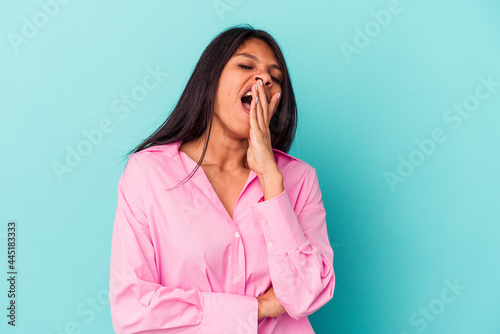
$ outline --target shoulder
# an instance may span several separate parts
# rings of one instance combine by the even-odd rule
[[[170,144],[157,145],[151,146],[143,149],[137,152],[133,153],[128,156],[129,158],[134,157],[136,157],[140,159],[145,159],[152,156],[161,154],[162,155],[167,155],[172,156],[177,153],[178,144],[176,143],[168,143]]]
[[[273,149],[278,168],[283,176],[283,184],[287,194],[293,206],[297,213],[301,212],[308,202],[321,200],[321,191],[319,185],[319,181],[314,167],[308,163],[291,155],[278,150]]]
[[[308,163],[294,156],[274,148],[273,149],[274,156],[278,167],[283,176],[290,179],[294,179],[297,181],[306,177],[313,175],[315,172],[315,168]]]
[[[134,182],[142,183],[142,186],[149,189],[156,188],[161,184],[168,188],[175,185],[186,176],[188,172],[179,160],[177,147],[178,143],[174,143],[158,145],[146,148],[134,153],[128,155],[128,160],[125,166],[123,173],[128,180],[137,179]]]
[[[146,169],[156,168],[154,166],[162,165],[164,167],[169,165],[171,170],[176,164],[172,159],[179,155],[179,150],[180,142],[174,142],[172,143],[152,146],[129,155],[129,159],[127,165],[139,165]],[[308,163],[290,154],[284,152],[273,147],[273,152],[276,163],[281,173],[289,179],[293,179],[297,180],[311,175],[315,173],[315,168]]]
[[[124,169],[125,173],[136,175],[139,173],[144,173],[148,175],[156,171],[158,172],[166,169],[170,170],[174,169],[175,165],[172,161],[173,154],[176,149],[176,143],[170,143],[172,144],[157,145],[145,148],[137,152],[128,155],[128,159]]]
[[[150,162],[154,162],[156,160],[160,159],[171,158],[178,153],[178,143],[173,143],[158,145],[156,145],[149,147],[143,149],[137,152],[133,153],[128,156],[129,161],[136,161],[143,164]]]
[[[277,149],[273,148],[273,153],[277,164],[280,171],[285,170],[292,169],[298,171],[305,171],[309,172],[315,168],[310,164],[294,156]]]

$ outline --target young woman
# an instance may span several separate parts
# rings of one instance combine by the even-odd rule
[[[307,316],[320,308],[333,297],[335,281],[332,250],[327,233],[326,216],[315,168],[305,162],[287,154],[295,134],[297,112],[292,86],[284,58],[276,41],[266,32],[245,26],[232,28],[218,35],[204,51],[178,103],[167,119],[152,135],[130,152],[129,159],[118,184],[118,199],[111,247],[110,306],[115,333],[207,333],[214,334],[259,333],[314,333]]]

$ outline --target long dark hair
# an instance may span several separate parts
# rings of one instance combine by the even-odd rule
[[[227,62],[242,44],[248,39],[253,37],[266,42],[273,51],[277,61],[283,72],[281,100],[278,108],[270,121],[270,131],[273,148],[286,152],[290,149],[295,135],[297,124],[297,111],[295,99],[286,63],[279,46],[272,36],[263,30],[254,29],[250,24],[232,27],[216,36],[204,50],[178,102],[164,123],[151,135],[127,154],[128,155],[135,153],[152,146],[168,144],[182,140],[183,143],[198,138],[205,133],[208,126],[208,133],[202,154],[195,168],[181,184],[191,177],[202,163],[208,144],[212,122],[216,92],[220,75]]]

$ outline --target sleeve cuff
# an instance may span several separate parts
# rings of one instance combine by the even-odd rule
[[[203,298],[204,303],[203,308],[204,312],[203,319],[207,333],[214,333],[227,334],[240,333],[257,334],[258,324],[258,301],[256,297],[234,294],[211,292],[200,292]]]
[[[281,194],[268,200],[260,201],[249,206],[256,217],[261,224],[262,229],[266,242],[269,255],[283,255],[296,249],[308,241],[305,237],[285,188]]]

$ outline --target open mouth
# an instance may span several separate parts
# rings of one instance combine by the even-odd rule
[[[251,91],[248,91],[246,94],[245,93],[241,99],[242,103],[245,109],[246,108],[249,112],[253,96]]]

